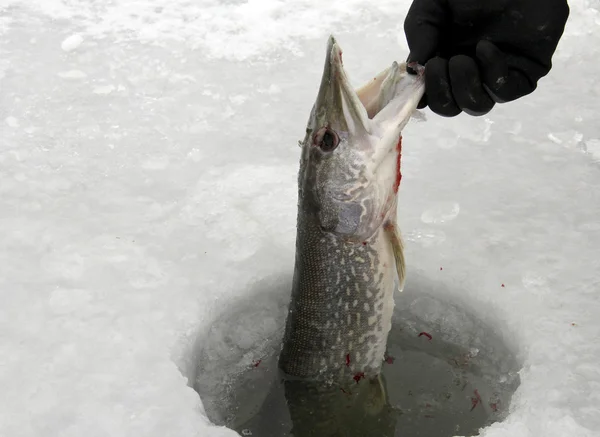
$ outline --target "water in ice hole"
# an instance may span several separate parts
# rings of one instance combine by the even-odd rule
[[[388,341],[388,361],[382,366],[388,398],[388,408],[396,429],[378,437],[428,437],[477,436],[479,429],[504,418],[507,414],[511,397],[519,384],[519,363],[509,346],[505,344],[500,333],[457,303],[444,299],[443,285],[413,276],[401,294],[397,294],[392,327]],[[200,338],[194,387],[201,397],[208,416],[214,423],[232,428],[242,435],[265,437],[290,437],[292,425],[277,367],[277,363],[289,300],[290,279],[281,277],[260,282],[242,301],[233,302],[226,312],[216,315],[210,331]]]

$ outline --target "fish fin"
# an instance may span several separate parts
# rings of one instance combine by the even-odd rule
[[[387,397],[385,385],[381,374],[379,374],[370,380],[369,391],[368,396],[365,403],[365,409],[368,414],[374,416],[380,413],[382,409],[386,406],[387,402]]]
[[[402,291],[405,283],[405,274],[406,276],[405,265],[404,250],[401,236],[397,227],[394,223],[388,221],[384,226],[385,231],[392,248],[394,255],[399,285],[397,290]]]

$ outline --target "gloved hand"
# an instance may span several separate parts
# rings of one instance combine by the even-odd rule
[[[566,0],[414,0],[405,19],[404,27],[410,51],[408,62],[415,61],[425,66],[425,79],[426,93],[418,108],[429,106],[432,111],[443,116],[456,116],[462,111],[471,115],[482,115],[488,113],[496,103],[512,101],[530,93],[536,89],[538,80],[547,74],[552,67],[551,58],[563,33],[569,13],[569,7]]]

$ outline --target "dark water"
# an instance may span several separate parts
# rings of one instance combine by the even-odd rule
[[[335,390],[333,404],[340,407],[335,409],[339,420],[347,424],[339,435],[346,437],[451,437],[455,435],[477,436],[480,428],[505,418],[513,391],[518,387],[518,365],[513,355],[492,329],[463,310],[429,296],[409,294],[402,295],[404,305],[396,305],[393,325],[388,342],[388,358],[383,366],[383,379],[387,401],[384,415],[369,416],[360,402],[353,400],[368,382],[361,380],[354,390]],[[195,386],[201,397],[209,418],[216,424],[228,426],[244,436],[275,437],[291,436],[292,423],[277,365],[284,323],[287,297],[267,293],[258,295],[237,310],[233,309],[214,326],[200,354]],[[303,405],[305,415],[318,417],[323,407],[309,400],[309,405]]]

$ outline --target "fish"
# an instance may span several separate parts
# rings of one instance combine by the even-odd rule
[[[401,289],[405,279],[405,264],[402,241],[397,224],[397,204],[401,173],[402,130],[408,122],[424,92],[423,75],[408,75],[405,64],[394,63],[356,91],[352,86],[342,64],[342,51],[334,36],[329,37],[324,70],[316,100],[311,111],[303,141],[298,178],[298,206],[295,262],[291,296],[279,365],[283,373],[294,377],[335,381],[354,376],[358,371],[368,375],[378,375],[382,363],[393,311],[395,282]]]
[[[404,249],[397,222],[398,193],[401,179],[402,130],[417,112],[417,106],[425,90],[423,66],[410,65],[418,74],[408,74],[406,63],[394,62],[357,90],[352,86],[342,61],[342,49],[333,35],[328,38],[324,68],[316,99],[310,113],[304,138],[299,144],[301,151],[298,175],[297,223],[294,270],[290,300],[278,365],[285,387],[285,395],[294,428],[293,436],[336,436],[393,435],[394,412],[388,401],[381,372],[394,306],[394,292],[403,288],[406,272]],[[379,432],[368,431],[374,426],[379,427]]]

